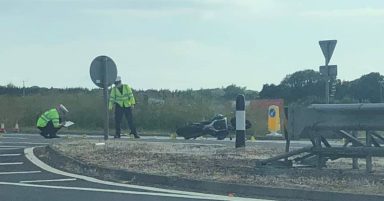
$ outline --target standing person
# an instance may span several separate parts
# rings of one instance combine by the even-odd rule
[[[127,119],[131,132],[130,134],[133,134],[135,138],[140,138],[138,134],[137,133],[135,126],[133,122],[133,118],[132,111],[134,107],[135,103],[135,99],[131,88],[126,84],[122,84],[120,75],[119,77],[118,75],[115,82],[115,87],[113,87],[110,94],[109,105],[109,109],[112,110],[114,104],[115,106],[115,116],[116,134],[113,138],[120,138],[121,132],[121,124],[123,116],[124,114]]]
[[[43,137],[48,138],[59,138],[56,133],[64,126],[65,122],[64,123],[64,118],[65,114],[69,112],[65,106],[61,104],[54,108],[53,108],[45,112],[38,118],[37,123],[37,128],[40,129],[41,133],[40,133]]]

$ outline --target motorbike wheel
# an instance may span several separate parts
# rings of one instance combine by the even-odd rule
[[[229,132],[227,131],[221,131],[216,134],[218,140],[223,140],[228,136]]]
[[[196,138],[202,135],[203,133],[203,131],[200,125],[190,125],[177,129],[176,133],[180,136],[184,137],[186,139]]]

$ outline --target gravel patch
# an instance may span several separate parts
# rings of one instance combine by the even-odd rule
[[[374,158],[374,173],[366,175],[364,160],[359,160],[360,170],[351,170],[352,163],[351,159],[340,159],[326,163],[328,167],[321,170],[313,168],[274,168],[269,166],[262,168],[255,168],[256,159],[263,159],[284,152],[284,148],[276,149],[249,146],[244,149],[236,149],[223,144],[213,144],[158,142],[130,141],[107,141],[104,146],[96,146],[97,141],[87,139],[77,140],[69,139],[63,142],[52,145],[54,149],[78,160],[108,168],[119,169],[143,173],[167,176],[176,176],[184,178],[242,184],[270,186],[275,187],[296,188],[312,190],[320,190],[340,192],[347,192],[369,194],[379,194],[384,195],[384,163],[383,159]]]

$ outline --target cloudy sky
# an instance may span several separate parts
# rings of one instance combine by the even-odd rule
[[[90,62],[98,55],[109,55],[115,62],[122,79],[136,89],[186,89],[213,88],[234,84],[260,91],[264,83],[278,84],[286,75],[302,69],[311,69],[318,70],[319,65],[324,64],[324,58],[318,44],[318,40],[333,39],[339,40],[330,63],[339,65],[339,78],[343,80],[351,80],[370,72],[384,73],[384,0],[323,0],[319,1],[305,0],[0,0],[0,85],[11,83],[21,87],[24,79],[27,86],[61,87],[81,87],[94,88],[89,75]]]

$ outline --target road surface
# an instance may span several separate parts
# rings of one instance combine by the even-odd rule
[[[49,145],[47,144],[62,140],[60,139],[45,139],[38,135],[26,134],[2,134],[0,138],[0,201],[36,201],[55,200],[53,201],[83,200],[102,201],[109,200],[124,201],[129,200],[158,201],[171,201],[192,200],[196,201],[209,200],[252,200],[267,201],[267,199],[254,199],[207,194],[192,192],[133,185],[115,183],[96,179],[80,175],[63,172],[50,167],[39,160],[34,156],[32,151],[33,147]],[[152,141],[167,141],[170,139],[158,137],[144,137],[139,140]],[[196,140],[193,142],[208,143],[235,143],[228,141],[206,140]],[[284,146],[278,141],[274,142],[267,142],[274,146]],[[102,139],[102,136],[93,136],[93,137]],[[185,140],[176,140],[181,143]],[[263,146],[267,146],[264,141]]]

